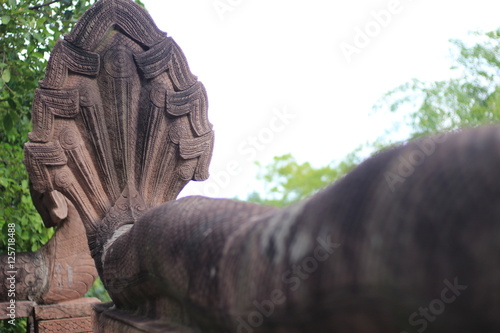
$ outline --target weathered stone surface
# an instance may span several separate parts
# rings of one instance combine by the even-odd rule
[[[36,303],[31,301],[16,301],[15,316],[17,318],[22,318],[30,316]],[[11,313],[7,307],[10,305],[10,302],[2,302],[4,303],[0,303],[0,319],[7,319],[11,317],[7,316]]]
[[[93,305],[100,303],[99,299],[91,297],[88,297],[50,305],[39,305],[35,307],[35,319],[38,320],[63,319],[78,317],[90,317],[93,312]]]
[[[76,318],[66,319],[46,320],[40,321],[37,324],[37,332],[40,333],[92,333],[92,326],[91,317],[80,317]]]
[[[34,326],[35,332],[42,333],[82,333],[93,332],[92,325],[92,321],[93,305],[101,302],[96,298],[81,298],[74,300],[68,301],[57,304],[47,305],[38,305],[34,307],[31,323]]]
[[[166,319],[195,328],[200,332],[399,332],[426,327],[426,332],[496,332],[500,326],[498,311],[500,307],[497,262],[500,258],[497,242],[500,233],[499,214],[500,178],[496,176],[500,163],[500,127],[486,127],[438,137],[431,137],[383,152],[366,161],[337,183],[308,200],[284,209],[276,209],[228,200],[191,197],[167,203],[149,211],[125,234],[116,240],[104,261],[115,268],[104,273],[117,308],[144,313],[145,318],[155,318],[163,313]],[[396,184],[390,182],[390,175],[402,177]],[[141,244],[147,239],[147,246],[130,244]]]

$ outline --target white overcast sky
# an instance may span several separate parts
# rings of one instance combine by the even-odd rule
[[[490,31],[499,27],[500,0],[461,1],[457,0],[356,0],[160,0],[142,0],[159,28],[167,33],[182,47],[192,71],[206,87],[209,100],[209,118],[215,129],[215,148],[208,181],[190,183],[180,196],[199,194],[214,197],[244,197],[256,187],[254,161],[270,162],[273,156],[291,153],[301,162],[309,161],[317,167],[342,158],[358,146],[381,136],[392,123],[387,114],[373,114],[372,106],[384,93],[413,78],[424,80],[440,80],[450,77],[450,38],[465,39],[469,31]],[[360,31],[368,31],[368,38],[361,36]]]

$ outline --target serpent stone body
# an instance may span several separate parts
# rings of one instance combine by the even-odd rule
[[[500,327],[500,276],[497,263],[500,259],[500,248],[498,244],[500,207],[500,177],[496,174],[500,167],[500,127],[491,127],[423,140],[381,153],[369,159],[344,178],[307,201],[284,209],[278,209],[228,200],[190,197],[167,203],[150,211],[108,249],[104,262],[107,285],[117,306],[154,318],[159,310],[173,315],[178,321],[201,329],[206,332],[395,332],[425,328],[427,332],[497,332]],[[433,312],[425,312],[430,302],[441,297],[451,301],[443,311],[434,303]],[[396,185],[390,182],[390,175],[402,177],[406,166],[415,169]],[[403,164],[419,155],[419,165]],[[158,309],[153,304],[163,300],[165,308]]]

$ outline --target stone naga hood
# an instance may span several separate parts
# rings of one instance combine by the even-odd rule
[[[208,176],[208,168],[213,146],[213,130],[207,118],[207,99],[204,87],[190,71],[182,51],[172,39],[158,29],[151,18],[143,8],[129,0],[100,0],[84,14],[71,33],[57,43],[49,61],[45,77],[35,95],[33,106],[33,131],[29,135],[30,142],[25,145],[25,159],[35,195],[58,191],[74,203],[86,227],[92,254],[95,258],[101,253],[103,245],[120,225],[132,223],[148,209],[166,201],[173,200],[189,180],[205,180]]]

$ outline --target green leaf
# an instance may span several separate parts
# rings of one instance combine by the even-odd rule
[[[42,53],[38,52],[35,52],[31,54],[33,56],[40,59],[44,59],[44,55]]]
[[[10,132],[11,131],[13,127],[13,123],[12,118],[10,115],[11,114],[6,114],[4,118],[3,119],[3,126],[6,132]]]
[[[24,195],[23,196],[22,194],[21,199],[22,204],[29,205],[31,202],[31,197]]]
[[[20,234],[20,238],[25,241],[30,240],[30,233],[28,231],[24,231]]]
[[[1,17],[2,24],[6,25],[10,22],[11,18],[12,17],[5,15],[7,16],[2,16],[2,19]]]
[[[72,17],[74,13],[72,10],[66,10],[64,13],[64,17],[66,20],[70,20]]]
[[[14,100],[10,98],[7,101],[9,105],[10,108],[14,109],[16,108],[16,104]]]
[[[11,182],[13,182],[13,180],[8,178],[5,178],[1,177],[0,180],[0,186],[5,187],[3,188],[8,188]]]
[[[2,76],[2,80],[6,83],[8,83],[10,81],[11,77],[10,69],[8,68],[7,68],[3,71]]]

